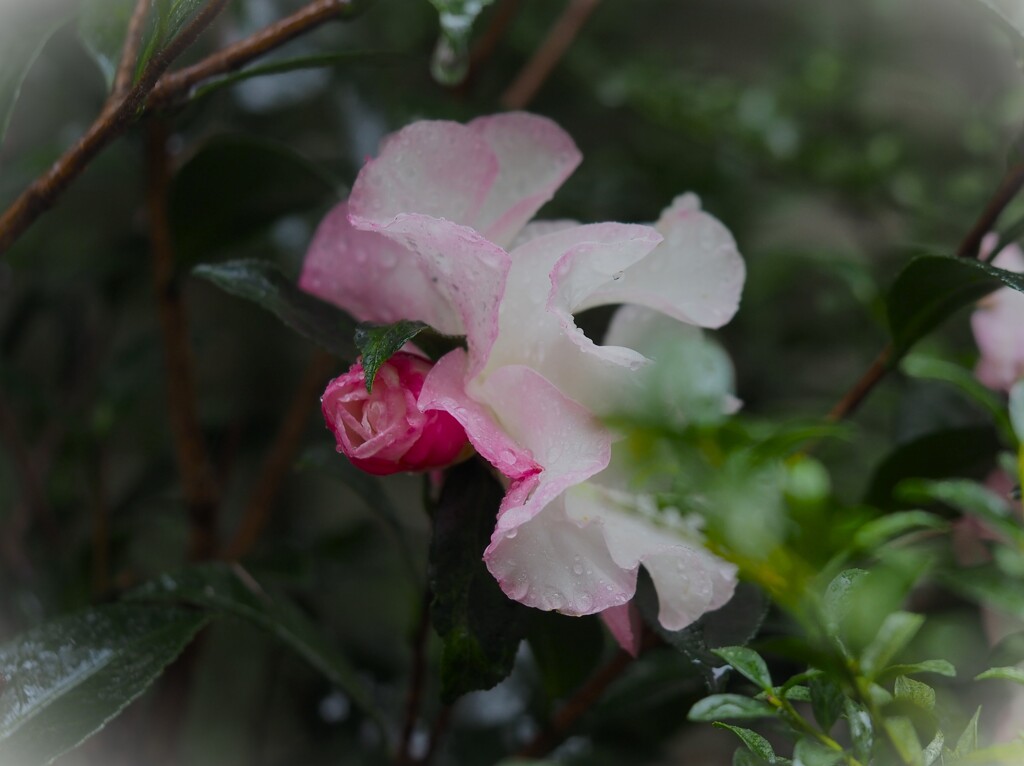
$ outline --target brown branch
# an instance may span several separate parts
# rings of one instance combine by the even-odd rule
[[[235,560],[244,556],[257,541],[268,523],[274,503],[290,470],[299,447],[305,427],[319,400],[319,396],[337,363],[330,354],[317,349],[310,360],[302,377],[287,411],[282,420],[272,448],[264,460],[258,481],[251,495],[240,526],[233,539],[222,554],[224,558]]]
[[[511,110],[522,109],[530,103],[573,42],[586,21],[596,8],[600,0],[570,0],[569,5],[552,27],[547,36],[513,82],[501,97],[500,102],[505,108]]]
[[[114,79],[110,101],[114,102],[128,93],[132,85],[141,48],[146,19],[150,5],[150,0],[138,0],[130,18],[126,33],[122,55]]]
[[[353,0],[315,0],[293,14],[236,43],[213,54],[192,66],[166,75],[157,83],[149,97],[147,104],[149,108],[164,107],[176,98],[185,95],[196,85],[205,80],[237,69],[257,58],[331,19],[356,10],[357,3]]]
[[[113,107],[105,108],[83,136],[54,163],[48,171],[34,181],[0,217],[0,254],[6,252],[26,229],[44,212],[52,206],[56,199],[84,170],[90,161],[115,138],[124,132],[139,115],[148,94],[159,78],[176,58],[193,42],[226,4],[227,0],[210,0],[182,31],[150,60],[138,81]]]
[[[189,345],[185,312],[176,273],[168,213],[168,186],[170,179],[170,161],[167,150],[167,135],[164,123],[153,119],[147,126],[147,155],[149,172],[147,196],[153,258],[154,287],[159,311],[167,372],[167,406],[190,524],[189,556],[194,560],[210,558],[216,550],[216,511],[219,494],[200,425],[196,403],[193,356]]]
[[[164,75],[167,68],[194,40],[222,9],[228,0],[211,0],[173,40],[149,62],[139,79],[123,98],[104,110],[82,137],[24,191],[0,217],[0,255],[7,251],[38,217],[51,207],[59,196],[96,156],[154,104],[164,105],[202,80],[237,68],[302,34],[328,19],[356,9],[356,0],[316,0],[294,14],[180,72]],[[159,96],[150,103],[151,92]]]
[[[956,253],[957,257],[979,258],[982,239],[994,227],[1002,213],[1024,185],[1024,162],[1011,168],[1001,181],[999,186],[960,245]],[[844,419],[857,410],[862,403],[892,367],[891,363],[895,361],[894,348],[890,342],[879,354],[860,378],[843,396],[827,415],[829,422],[837,422]]]
[[[562,707],[552,718],[547,727],[519,751],[518,756],[522,758],[540,758],[547,754],[563,741],[577,721],[596,704],[607,689],[630,665],[634,659],[632,655],[620,649],[611,660],[605,665],[571,698]]]
[[[410,750],[416,722],[418,718],[426,677],[427,655],[427,645],[429,640],[431,608],[431,594],[429,586],[424,593],[418,625],[413,640],[413,666],[406,701],[404,721],[395,762],[398,766],[405,766],[416,762]]]
[[[978,258],[982,240],[993,228],[1002,212],[1010,203],[1024,185],[1024,163],[1013,166],[1004,177],[997,190],[984,209],[974,225],[962,242],[956,253],[958,257]]]

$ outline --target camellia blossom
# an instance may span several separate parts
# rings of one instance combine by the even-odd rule
[[[413,354],[401,352],[393,356],[378,369],[371,394],[366,388],[366,376],[361,363],[357,362],[346,373],[329,382],[321,401],[323,414],[328,427],[335,436],[338,451],[344,453],[355,466],[371,474],[384,475],[406,471],[424,471],[448,466],[458,458],[468,444],[465,430],[451,415],[442,411],[423,411],[416,405],[424,383],[432,367],[429,361]]]
[[[690,193],[676,198],[653,227],[621,223],[528,222],[582,159],[571,139],[552,121],[522,112],[479,118],[469,123],[417,122],[383,140],[379,157],[368,161],[359,174],[349,199],[332,210],[318,228],[305,260],[300,286],[367,321],[421,320],[445,334],[465,335],[467,347],[446,353],[428,374],[418,401],[421,410],[448,412],[462,425],[476,450],[509,480],[485,560],[506,595],[529,606],[578,616],[612,609],[613,624],[628,627],[621,608],[634,596],[639,565],[648,569],[659,596],[659,620],[667,629],[680,629],[732,597],[736,568],[706,551],[694,520],[663,513],[633,492],[613,461],[614,434],[601,420],[630,398],[644,396],[644,369],[651,361],[632,347],[614,344],[616,336],[627,337],[635,312],[619,313],[604,346],[595,344],[574,323],[576,313],[605,304],[636,304],[677,323],[713,328],[728,322],[737,309],[746,270],[731,235]]]
[[[981,354],[975,373],[980,382],[995,390],[1009,391],[1018,380],[1024,379],[1024,294],[1005,286],[997,290],[981,301],[971,320],[974,335]],[[1024,254],[1019,246],[1015,244],[1003,248],[991,262],[995,266],[1012,272],[1024,272]],[[995,237],[990,235],[983,244],[982,252],[991,252],[995,243]]]

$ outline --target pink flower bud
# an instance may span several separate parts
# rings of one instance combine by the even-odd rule
[[[424,381],[433,366],[429,360],[400,351],[379,368],[370,394],[366,390],[364,369],[359,360],[345,373],[329,383],[321,399],[323,414],[327,425],[336,438],[337,450],[345,454],[355,466],[371,474],[384,475],[406,471],[424,471],[447,466],[456,460],[468,443],[463,427],[448,413],[440,410],[422,411],[416,405]]]

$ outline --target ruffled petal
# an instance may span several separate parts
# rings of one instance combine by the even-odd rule
[[[732,235],[716,218],[700,210],[700,200],[692,193],[679,196],[663,213],[655,227],[666,239],[651,255],[626,269],[620,278],[591,293],[579,308],[587,308],[605,304],[632,303],[650,307],[682,321],[704,327],[717,328],[727,323],[737,311],[745,277],[745,266]]]
[[[581,527],[566,517],[561,497],[528,522],[515,529],[496,532],[483,556],[488,568],[506,595],[525,605],[544,610],[556,610],[565,614],[576,616],[595,613],[626,603],[635,593],[636,570],[625,571],[612,558],[599,527],[595,525]]]
[[[320,224],[307,251],[299,281],[302,289],[344,309],[361,321],[388,323],[403,319],[424,321],[444,333],[460,334],[462,325],[459,314],[435,288],[416,257],[401,245],[374,232],[356,229],[350,224],[348,203],[341,203],[331,210]]]
[[[631,372],[646,362],[644,357],[628,349],[596,345],[576,327],[573,319],[574,301],[595,281],[612,280],[617,272],[649,253],[661,238],[651,227],[606,223],[568,228],[532,239],[512,252],[510,270],[499,317],[500,331],[487,363],[485,374],[504,365],[523,364],[535,369],[573,400],[600,414],[608,412],[616,394],[633,385]]]
[[[532,114],[516,112],[478,118],[466,125],[489,145],[498,162],[499,172],[472,225],[492,241],[507,248],[518,233],[580,163],[581,155],[570,136],[551,120]]]
[[[469,375],[475,375],[488,356],[498,332],[498,316],[510,263],[509,254],[484,238],[475,230],[451,222],[418,214],[401,214],[388,221],[381,223],[351,215],[350,220],[354,226],[379,233],[401,246],[414,255],[421,270],[427,277],[432,287],[445,303],[456,310],[461,320],[459,330],[436,328],[450,334],[466,334],[470,357]]]
[[[659,622],[668,630],[681,630],[705,613],[721,606],[733,595],[736,582],[736,567],[708,553],[703,547],[697,531],[692,525],[668,512],[645,507],[642,497],[615,491],[590,482],[570,489],[564,497],[566,516],[585,529],[593,526],[600,529],[611,557],[623,570],[635,572],[641,563],[649,570],[659,598]]]
[[[423,410],[443,410],[452,415],[462,426],[477,452],[504,474],[515,480],[538,473],[541,469],[527,450],[519,446],[495,421],[488,408],[466,395],[465,384],[468,366],[468,359],[465,350],[456,349],[442,357],[427,376],[418,401],[418,407]]]
[[[515,365],[501,368],[488,377],[473,395],[495,413],[497,424],[543,468],[536,486],[528,496],[518,503],[505,502],[498,514],[495,536],[500,535],[526,522],[569,487],[585,481],[605,468],[610,462],[612,437],[610,432],[587,410],[567,397],[534,369]],[[502,470],[502,463],[494,463],[495,467]]]
[[[480,209],[499,174],[499,164],[494,152],[481,134],[467,126],[447,121],[419,121],[389,136],[383,142],[377,159],[368,159],[355,181],[349,201],[352,214],[381,224],[403,213],[416,213],[471,226],[475,224]]]

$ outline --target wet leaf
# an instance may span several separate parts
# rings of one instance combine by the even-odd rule
[[[355,330],[355,345],[359,350],[365,375],[365,384],[368,392],[372,392],[372,386],[379,368],[405,345],[423,331],[428,329],[428,325],[420,321],[401,320],[394,323],[385,325],[362,323]]]
[[[145,690],[180,653],[209,618],[200,610],[141,604],[117,604],[94,608],[43,624],[0,647],[0,676],[5,680],[0,697],[0,763],[33,766],[46,764],[99,730]]]
[[[713,725],[719,728],[725,729],[737,735],[746,746],[750,752],[770,763],[776,763],[776,757],[772,747],[768,741],[758,733],[746,728],[734,726],[720,722],[715,722]]]
[[[691,709],[688,714],[688,720],[695,721],[713,722],[723,719],[751,719],[775,716],[776,710],[767,703],[737,694],[715,694],[698,701]]]
[[[287,325],[300,334],[343,359],[350,360],[355,357],[355,349],[351,341],[357,324],[347,313],[303,291],[270,262],[255,260],[241,260],[196,266],[194,274],[213,283],[225,291],[253,302],[272,312]]]

